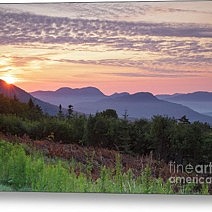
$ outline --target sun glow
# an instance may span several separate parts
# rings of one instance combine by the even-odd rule
[[[17,80],[15,77],[14,77],[10,75],[8,75],[1,78],[5,81],[6,81],[7,84],[12,84],[18,81]]]

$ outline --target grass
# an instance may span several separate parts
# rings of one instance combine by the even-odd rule
[[[11,187],[3,185],[0,184],[0,191],[5,192],[9,192],[14,191]]]
[[[92,179],[91,174],[92,164],[88,162],[87,171],[76,173],[76,166],[79,166],[78,162],[71,160],[64,161],[53,158],[47,158],[41,154],[37,153],[33,153],[27,154],[23,146],[19,144],[14,144],[3,141],[0,141],[0,191],[24,191],[47,192],[96,192],[119,193],[132,193],[155,194],[173,194],[175,193],[169,181],[165,182],[159,178],[153,178],[151,175],[151,169],[148,167],[142,172],[140,176],[135,177],[130,169],[126,172],[123,172],[120,156],[117,154],[116,161],[116,165],[114,169],[108,168],[103,165],[100,169],[100,177],[95,180]],[[189,185],[187,186],[182,186],[178,193],[181,194],[189,194],[193,192],[193,187]],[[207,194],[209,189],[205,186],[201,189],[203,194]]]

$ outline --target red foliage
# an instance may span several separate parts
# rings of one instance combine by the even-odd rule
[[[66,144],[56,143],[52,141],[44,140],[31,140],[28,136],[23,136],[22,138],[15,136],[6,136],[0,133],[0,138],[1,138],[9,142],[24,144],[26,145],[26,149],[29,153],[35,150],[39,151],[51,158],[59,158],[63,159],[68,160],[74,159],[75,161],[79,162],[84,165],[85,170],[89,162],[92,163],[92,167],[91,174],[93,179],[97,179],[99,176],[101,166],[105,166],[109,168],[114,169],[116,164],[116,156],[119,154],[121,157],[121,162],[123,167],[123,171],[125,172],[130,169],[132,170],[135,176],[139,176],[146,166],[151,167],[153,177],[162,177],[165,181],[170,177],[169,166],[165,162],[161,161],[157,161],[153,159],[151,155],[145,156],[133,156],[126,154],[120,154],[118,151],[106,149],[98,147],[86,147],[75,144]],[[81,171],[79,167],[75,170],[77,174]]]

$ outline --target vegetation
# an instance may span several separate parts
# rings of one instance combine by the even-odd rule
[[[172,118],[160,116],[155,116],[150,120],[141,119],[134,121],[128,121],[126,117],[123,120],[118,118],[116,111],[109,109],[88,117],[73,113],[73,105],[69,105],[68,114],[63,114],[61,104],[57,116],[53,117],[43,114],[39,106],[35,105],[31,99],[27,104],[21,103],[16,98],[10,99],[0,95],[0,132],[7,136],[12,135],[20,137],[27,136],[35,141],[41,139],[60,144],[63,143],[74,143],[86,147],[99,147],[117,151],[121,153],[130,155],[134,157],[146,155],[152,155],[155,160],[167,162],[174,161],[182,164],[186,163],[199,164],[209,163],[212,159],[212,129],[208,124],[197,122],[191,123],[183,116],[183,121]],[[51,191],[74,192],[100,192],[135,193],[174,193],[176,192],[167,181],[152,176],[148,168],[139,175],[135,175],[130,168],[123,173],[122,164],[117,158],[115,170],[103,165],[100,168],[100,175],[97,180],[86,174],[92,165],[92,161],[87,164],[87,171],[76,173],[75,164],[68,160],[64,161],[58,160],[55,156],[51,159],[39,154],[31,153],[27,155],[23,147],[19,145],[14,145],[1,141],[0,146],[0,190]],[[178,189],[177,193],[194,193],[193,187],[184,185]],[[205,186],[201,193],[209,192]]]
[[[148,193],[173,194],[174,192],[169,182],[163,182],[163,180],[159,178],[158,179],[151,177],[151,173],[150,168],[146,168],[141,175],[135,178],[131,170],[124,173],[120,161],[119,156],[117,156],[116,165],[114,170],[104,167],[106,166],[101,167],[100,177],[96,180],[93,179],[82,172],[77,175],[75,171],[76,162],[72,161],[63,161],[55,159],[46,158],[42,155],[37,153],[27,155],[24,149],[21,145],[13,144],[4,141],[0,141],[0,169],[2,170],[0,173],[0,190],[5,191],[35,191],[58,192],[101,192],[124,193]],[[179,191],[180,194],[188,194],[192,192],[189,186],[184,186]],[[89,173],[89,166],[87,166],[87,173]]]
[[[167,162],[172,160],[180,163],[191,162],[195,164],[207,163],[212,161],[212,156],[210,153],[212,150],[212,130],[209,124],[197,122],[192,123],[179,121],[169,117],[155,116],[150,120],[141,119],[132,122],[125,119],[119,119],[115,111],[111,109],[98,113],[94,116],[87,117],[82,115],[73,114],[73,106],[70,105],[68,115],[63,115],[61,106],[59,107],[58,116],[54,117],[50,117],[43,114],[39,107],[34,105],[31,100],[26,104],[21,103],[15,98],[12,100],[0,95],[0,131],[6,134],[10,134],[20,136],[27,135],[33,139],[50,139],[55,142],[66,143],[76,143],[85,146],[97,146],[117,150],[123,153],[127,153],[133,155],[148,155],[152,151],[154,159],[163,160]]]

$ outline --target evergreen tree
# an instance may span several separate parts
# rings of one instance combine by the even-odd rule
[[[59,107],[58,116],[59,118],[63,118],[64,116],[62,109],[62,105],[60,103]]]
[[[30,109],[34,108],[35,106],[31,98],[30,98],[28,102],[28,105]]]
[[[127,121],[128,115],[129,117],[128,113],[127,109],[126,109],[123,115],[125,121],[126,119]]]

